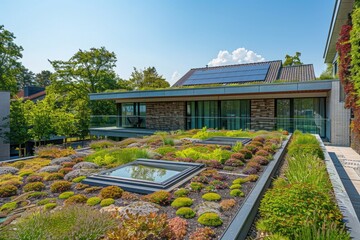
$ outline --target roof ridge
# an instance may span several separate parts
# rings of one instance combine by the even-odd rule
[[[302,64],[300,65],[286,66],[282,66],[282,68],[293,67],[298,67],[305,66],[314,65],[312,64]]]
[[[193,70],[208,69],[212,68],[210,69],[219,68],[223,68],[236,66],[243,65],[260,64],[266,63],[279,62],[281,61],[282,63],[282,60],[273,60],[271,61],[256,62],[248,63],[233,64],[227,65],[216,66],[208,67],[192,68],[190,69]]]

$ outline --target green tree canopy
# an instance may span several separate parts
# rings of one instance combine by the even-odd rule
[[[165,79],[162,75],[159,75],[155,67],[148,67],[143,70],[139,70],[134,67],[134,71],[133,71],[129,80],[131,83],[133,88],[136,89],[154,89],[165,88],[170,87],[170,85]]]
[[[328,62],[326,70],[322,72],[319,78],[320,80],[333,79],[334,79],[333,70],[333,66],[330,62],[329,64]]]
[[[52,73],[51,72],[47,70],[44,70],[37,74],[36,73],[35,80],[35,85],[39,86],[40,87],[45,87],[49,85],[50,85],[51,81],[51,77]]]
[[[3,25],[0,25],[0,90],[10,91],[12,95],[16,94],[18,89],[17,86],[17,76],[21,73],[23,69],[22,65],[19,61],[22,57],[23,48],[14,43],[15,38],[14,34],[9,31],[5,29]]]
[[[17,83],[18,89],[24,89],[24,87],[29,86],[33,86],[35,83],[35,75],[33,72],[26,68],[22,66],[21,69],[21,70],[17,76]]]
[[[284,60],[283,66],[290,66],[299,65],[303,64],[300,59],[301,54],[300,52],[296,52],[294,56],[291,56],[287,54],[285,57],[285,62]]]

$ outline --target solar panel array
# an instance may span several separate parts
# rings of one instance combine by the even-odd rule
[[[184,85],[192,85],[215,84],[219,84],[234,83],[256,81],[264,81],[270,66],[270,63],[261,63],[263,64],[240,65],[231,67],[213,68],[209,68],[199,69],[195,70],[191,76],[182,84]]]

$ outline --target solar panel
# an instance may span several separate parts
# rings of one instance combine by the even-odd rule
[[[231,67],[215,68],[201,69],[195,70],[191,76],[182,84],[184,85],[195,85],[212,84],[235,83],[241,82],[260,81],[264,81],[270,66],[270,63],[263,63],[265,64],[242,65],[235,66]]]

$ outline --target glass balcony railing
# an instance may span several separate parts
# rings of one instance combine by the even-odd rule
[[[321,117],[315,118],[304,117],[292,118],[261,118],[239,117],[216,117],[172,116],[146,116],[130,115],[126,116],[106,115],[100,116],[91,116],[90,128],[140,128],[158,130],[192,129],[205,127],[209,128],[235,130],[241,129],[256,130],[266,130],[270,131],[282,129],[291,132],[298,130],[307,133],[319,134],[322,138],[328,136],[327,131],[330,127],[330,120]]]

